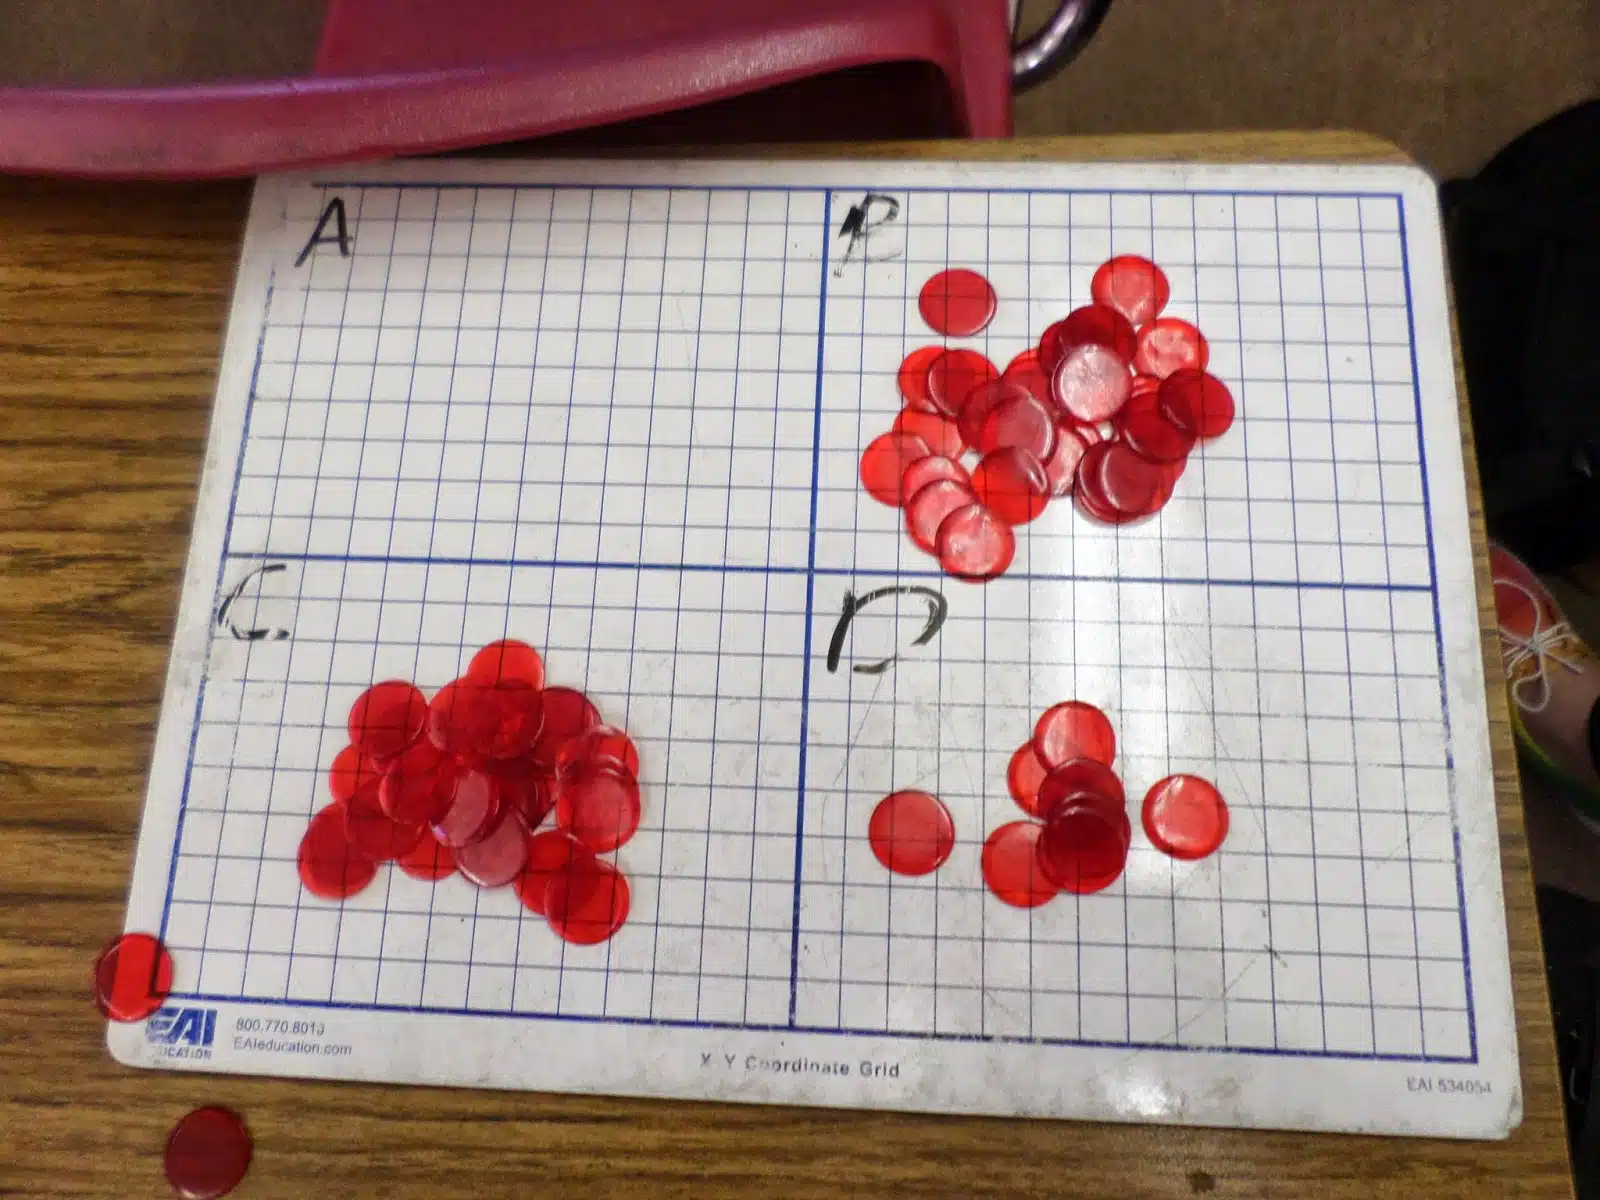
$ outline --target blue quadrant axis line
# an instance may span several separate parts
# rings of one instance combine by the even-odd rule
[[[800,902],[802,889],[807,740],[809,730],[810,661],[812,647],[815,581],[836,575],[943,577],[939,572],[833,567],[817,564],[817,519],[820,495],[820,441],[822,432],[827,286],[831,242],[831,188],[783,186],[766,187],[744,185],[560,185],[541,182],[487,186],[498,188],[615,190],[638,186],[638,190],[667,190],[689,186],[699,191],[820,191],[824,201],[815,402],[810,490],[810,530],[807,567],[744,566],[740,565],[679,562],[583,562],[510,558],[499,560],[425,555],[413,559],[382,559],[385,562],[416,561],[419,565],[479,565],[806,575],[805,649],[807,666],[802,675],[793,912],[788,1023],[751,1023],[555,1012],[496,1012],[472,1008],[428,1007],[420,1012],[516,1020],[556,1020],[583,1023],[788,1032],[907,1039],[916,1041],[1023,1042],[1065,1046],[1104,1047],[1336,1060],[1417,1062],[1477,1062],[1477,1046],[1474,1034],[1469,1056],[1263,1048],[1174,1043],[1133,1044],[1125,1039],[1107,1043],[1086,1037],[1018,1038],[1001,1035],[945,1034],[931,1031],[917,1033],[801,1023],[797,1019]],[[1434,538],[1431,523],[1424,523],[1430,565],[1430,584],[1354,584],[1341,582],[1238,578],[1241,579],[1104,577],[1104,582],[1138,583],[1141,582],[1198,586],[1333,589],[1430,594],[1437,614],[1439,599],[1436,571],[1434,569]],[[175,998],[267,1007],[389,1012],[419,1012],[414,1006],[217,995],[199,990],[174,994]],[[250,422],[257,391],[255,374],[251,375],[218,571],[217,596],[230,560],[261,559],[261,553],[242,553],[231,548]],[[204,680],[197,699],[161,920],[165,932],[174,898],[184,817],[195,763],[194,738],[198,737]],[[1160,195],[1164,189],[907,187],[903,191],[956,193]],[[1399,236],[1405,253],[1404,198],[1395,192],[1279,191],[1274,189],[1228,189],[1185,193],[1186,195],[1302,195],[1320,197],[1391,199],[1401,210]],[[1422,437],[1421,379],[1416,374],[1415,316],[1411,308],[1410,262],[1403,267],[1408,322],[1410,323],[1413,387],[1415,389],[1417,429]],[[375,189],[433,188],[452,191],[481,185],[440,185],[436,181],[324,183],[323,186],[366,187]],[[361,555],[270,555],[274,559],[349,562],[365,559]],[[1076,575],[1021,575],[1022,580],[1088,581],[1102,578]],[[254,371],[259,372],[270,312],[264,309]],[[1459,838],[1454,854],[1458,888],[1462,886]],[[1463,961],[1469,964],[1470,946],[1464,936]],[[1468,1019],[1470,1024],[1473,998],[1468,990]],[[1424,505],[1429,501],[1424,483]]]
[[[809,503],[810,525],[805,601],[804,650],[801,678],[801,698],[799,719],[793,900],[788,1015],[789,1026],[794,1027],[797,1014],[802,909],[805,800],[808,758],[807,753],[816,574],[817,527],[819,501],[827,300],[827,285],[831,236],[831,191],[824,191],[818,315],[815,403],[812,434],[811,491]]]

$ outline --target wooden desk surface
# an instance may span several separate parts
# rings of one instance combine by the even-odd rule
[[[198,1104],[223,1103],[244,1113],[255,1136],[255,1163],[236,1196],[248,1198],[580,1196],[1042,1196],[1272,1200],[1572,1196],[1527,850],[1504,697],[1494,688],[1490,708],[1526,1115],[1509,1142],[1477,1143],[969,1118],[138,1073],[112,1063],[86,986],[94,953],[120,926],[248,189],[243,183],[146,187],[0,180],[0,788],[0,1196],[165,1197],[160,1154],[170,1124]],[[840,149],[856,155],[1089,159],[1396,159],[1393,148],[1363,136],[1196,136]],[[1481,506],[1473,504],[1482,596],[1487,596]]]

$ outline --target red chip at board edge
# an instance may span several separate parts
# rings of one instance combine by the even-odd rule
[[[158,1010],[170,994],[173,980],[173,964],[170,954],[160,939],[150,934],[135,932],[121,935],[107,944],[96,958],[92,978],[94,1003],[102,1015],[113,1021],[130,1022],[142,1020]]]
[[[943,335],[961,337],[973,335],[983,330],[994,317],[997,307],[997,295],[990,282],[977,272],[964,268],[954,268],[934,274],[923,286],[919,295],[919,311],[930,328]]]
[[[218,1200],[232,1191],[243,1179],[249,1168],[253,1151],[252,1139],[242,1117],[230,1110],[215,1105],[193,1110],[182,1118],[169,1133],[163,1156],[164,1172],[174,1191],[185,1200]]]
[[[1091,295],[1096,304],[1108,307],[1122,314],[1134,328],[1142,327],[1160,314],[1170,298],[1170,285],[1164,272],[1152,261],[1142,256],[1129,254],[1113,257],[1096,270],[1090,285]]]
[[[936,544],[941,565],[948,574],[967,581],[980,582],[1000,575],[1009,567],[1015,556],[1015,536],[1010,525],[978,502],[951,511],[939,527]]]

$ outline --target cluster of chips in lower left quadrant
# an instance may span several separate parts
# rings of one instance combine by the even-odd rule
[[[604,723],[594,704],[579,689],[546,685],[543,661],[533,646],[505,639],[478,650],[464,675],[428,697],[411,682],[390,679],[373,684],[353,703],[348,720],[349,744],[336,755],[326,775],[332,801],[312,817],[299,846],[298,869],[304,888],[323,899],[343,899],[368,886],[386,861],[417,880],[438,881],[456,873],[483,889],[512,885],[525,907],[545,917],[552,929],[569,943],[592,944],[607,940],[626,922],[631,898],[627,878],[607,856],[631,839],[642,817],[638,751],[625,730]]]

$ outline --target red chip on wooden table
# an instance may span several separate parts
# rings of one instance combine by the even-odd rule
[[[1039,866],[1043,874],[1060,889],[1077,894],[1086,894],[1103,890],[1121,875],[1127,860],[1131,831],[1125,813],[1107,814],[1098,804],[1074,804],[1047,821],[1038,840],[1037,853]]]
[[[1046,771],[1075,758],[1090,758],[1109,766],[1115,762],[1116,740],[1112,725],[1102,710],[1085,702],[1074,700],[1059,703],[1046,710],[1036,721],[1031,743]]]
[[[1118,255],[1098,267],[1091,281],[1090,290],[1095,303],[1111,308],[1122,314],[1134,328],[1142,327],[1158,315],[1170,299],[1170,285],[1163,271],[1149,259],[1136,255]]]
[[[550,830],[536,834],[528,839],[525,866],[513,885],[523,907],[544,916],[548,888],[552,879],[571,868],[573,864],[593,858],[593,852],[566,833],[558,830]]]
[[[1044,466],[1037,457],[1026,449],[1004,446],[984,456],[972,473],[972,490],[976,497],[995,516],[1012,526],[1026,524],[1045,510],[1050,494],[1050,487]]]
[[[456,867],[464,877],[480,887],[493,888],[512,882],[522,871],[526,862],[528,838],[521,823],[503,815],[497,825],[484,836],[454,850]]]
[[[932,481],[920,489],[908,500],[905,508],[907,530],[914,544],[931,555],[938,555],[937,536],[944,520],[951,512],[976,502],[977,498],[970,485],[952,480],[946,479]]]
[[[1039,817],[1038,796],[1039,788],[1049,768],[1040,760],[1031,741],[1020,745],[1010,759],[1007,772],[1007,783],[1010,794],[1021,809],[1030,816]]]
[[[930,396],[928,388],[929,370],[934,359],[944,352],[944,347],[932,345],[913,350],[903,361],[899,369],[897,381],[906,408],[935,413],[940,412]]]
[[[427,715],[428,702],[421,692],[408,681],[388,680],[371,685],[353,704],[348,716],[347,725],[350,743],[379,764],[399,753],[422,735]]]
[[[401,824],[392,819],[380,801],[380,786],[375,782],[368,782],[358,789],[343,806],[346,840],[357,853],[375,863],[392,860],[414,849],[422,839],[426,831],[422,824]]]
[[[170,994],[173,980],[173,963],[167,948],[156,936],[134,932],[120,935],[105,946],[95,960],[92,977],[93,996],[96,1007],[104,1017],[121,1022],[132,1022],[145,1019],[160,1008]]]
[[[1125,363],[1114,352],[1096,344],[1086,344],[1071,351],[1062,358],[1053,375],[1052,394],[1062,414],[1078,424],[1091,425],[1114,418],[1126,402],[1131,390],[1131,380]]]
[[[974,503],[952,511],[942,522],[935,541],[941,565],[948,574],[969,581],[983,581],[1003,573],[1013,560],[1015,553],[1015,536],[1009,523],[997,516],[981,503]]]
[[[888,506],[899,507],[903,502],[903,481],[906,468],[917,460],[930,455],[932,451],[923,439],[913,434],[902,432],[889,432],[874,439],[863,452],[860,465],[860,477],[864,488],[873,498]]]
[[[210,1106],[193,1110],[181,1119],[170,1131],[163,1155],[163,1168],[173,1190],[185,1200],[218,1200],[233,1190],[243,1179],[251,1162],[253,1146],[249,1131],[239,1115],[225,1108]]]
[[[1150,322],[1139,331],[1137,350],[1133,360],[1136,372],[1164,379],[1178,369],[1189,367],[1203,370],[1209,361],[1209,349],[1205,338],[1195,326],[1179,318],[1165,317]]]
[[[590,945],[606,941],[626,923],[631,897],[627,880],[612,863],[591,857],[575,858],[566,868],[554,874],[549,883],[545,899],[545,916],[551,927],[563,940],[573,944]]]
[[[1202,858],[1214,852],[1226,838],[1230,823],[1228,806],[1217,788],[1207,780],[1192,775],[1178,774],[1159,781],[1149,789],[1142,806],[1142,821],[1147,835],[1156,847],[1175,858],[1189,860]]]
[[[907,408],[898,413],[892,427],[892,431],[920,437],[933,455],[958,458],[966,448],[965,442],[954,419],[935,413],[919,411]]]
[[[1096,759],[1079,757],[1051,767],[1039,787],[1039,815],[1048,822],[1075,794],[1087,792],[1106,797],[1119,810],[1125,806],[1125,792],[1120,779],[1108,765]]]
[[[909,465],[906,469],[902,482],[902,494],[909,499],[928,484],[942,479],[954,481],[970,487],[970,473],[958,459],[937,455],[930,455]]]
[[[1019,821],[1001,825],[990,834],[983,847],[981,858],[981,871],[986,885],[997,898],[1015,907],[1032,908],[1049,902],[1060,890],[1044,875],[1037,861],[1037,843],[1044,826],[1032,821]]]
[[[869,820],[868,829],[869,844],[880,863],[892,872],[913,876],[927,875],[945,862],[954,846],[954,825],[948,810],[937,797],[921,790],[901,790],[886,796],[875,808]]]
[[[484,646],[470,660],[465,677],[489,683],[505,680],[517,680],[537,689],[542,688],[545,676],[542,658],[532,646],[514,639],[503,639]]]
[[[924,285],[919,295],[919,310],[925,322],[935,331],[946,336],[964,337],[976,334],[987,326],[996,312],[997,297],[994,289],[982,275],[966,268],[954,268],[935,274]]]
[[[555,787],[556,801],[555,812],[558,826],[598,854],[609,851],[626,843],[637,829],[642,814],[638,781],[630,774],[610,764],[587,760],[577,763],[558,777]]]
[[[943,352],[931,361],[928,374],[928,391],[931,402],[938,411],[947,416],[957,416],[968,397],[977,387],[998,379],[999,374],[991,361],[979,352],[967,349],[951,349]]]
[[[1161,382],[1159,394],[1160,412],[1176,426],[1197,437],[1216,438],[1231,428],[1235,415],[1235,403],[1230,391],[1221,380],[1197,368],[1182,368],[1174,372]]]
[[[396,858],[396,865],[407,875],[423,881],[435,881],[447,877],[455,871],[455,856],[451,848],[443,845],[428,830],[411,851]]]
[[[338,803],[325,807],[313,816],[303,834],[297,853],[298,872],[305,889],[324,899],[343,899],[360,891],[375,878],[377,867],[372,860],[362,855],[351,846],[346,835],[344,805]]]

